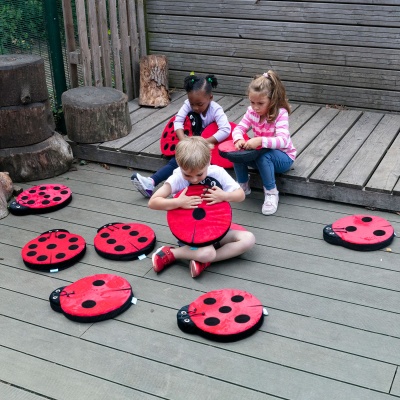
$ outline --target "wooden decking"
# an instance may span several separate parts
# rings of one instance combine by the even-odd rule
[[[298,151],[298,156],[291,171],[278,177],[278,186],[281,192],[394,211],[400,211],[400,183],[398,179],[400,175],[400,115],[356,110],[342,110],[337,108],[303,104],[292,104],[293,112],[290,117],[290,128],[294,143]],[[109,142],[89,145],[71,143],[75,156],[83,159],[146,170],[155,171],[168,161],[161,156],[159,148],[160,135],[168,119],[178,111],[185,97],[184,91],[177,91],[172,94],[172,103],[165,108],[159,109],[139,107],[136,100],[130,102],[131,121],[133,125],[131,133],[126,137]],[[214,97],[224,109],[232,122],[239,122],[249,104],[247,98],[219,94]],[[251,180],[252,187],[262,188],[259,178],[256,173]]]
[[[257,244],[253,249],[239,258],[213,265],[196,280],[190,277],[187,265],[178,263],[157,275],[152,270],[150,258],[127,262],[109,261],[98,256],[93,247],[93,239],[99,227],[108,222],[141,222],[149,225],[156,231],[158,246],[176,243],[166,224],[165,213],[148,209],[146,200],[131,187],[129,169],[113,166],[109,169],[96,163],[90,163],[49,181],[67,184],[73,190],[73,200],[67,207],[52,213],[19,217],[11,215],[0,221],[0,357],[0,399],[110,400],[127,399],[198,399],[375,400],[394,400],[400,397],[400,290],[400,242],[396,237],[389,249],[365,253],[330,245],[322,239],[322,227],[345,215],[367,212],[364,208],[290,195],[282,196],[278,212],[269,218],[260,214],[261,192],[254,191],[243,203],[233,205],[233,219],[255,233]],[[251,292],[267,307],[269,314],[260,330],[247,339],[229,344],[218,343],[180,332],[175,321],[177,311],[203,293],[222,288],[237,288]],[[48,299],[51,292],[82,277],[97,273],[115,273],[126,278],[131,284],[139,302],[117,318],[93,324],[76,323],[51,310]],[[55,274],[35,272],[24,266],[20,253],[26,242],[52,228],[63,228],[83,236],[89,247],[84,257],[77,265]],[[399,231],[400,215],[375,211],[375,215],[383,216]]]

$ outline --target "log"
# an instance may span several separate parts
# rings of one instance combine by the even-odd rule
[[[68,171],[72,165],[73,157],[72,151],[70,146],[59,133],[54,132],[52,136],[44,141],[33,145],[14,148],[0,149],[0,170],[7,171],[14,182],[25,182],[50,178],[61,174]]]
[[[117,139],[125,136],[129,134],[131,130],[131,124],[127,99],[127,95],[122,92],[112,88],[106,87],[90,87],[73,88],[62,94],[62,101],[65,121],[68,138],[72,141],[79,143],[97,143]]]
[[[8,201],[12,195],[13,193],[13,183],[8,173],[6,172],[0,172],[0,219],[5,218],[9,213],[7,206]]]
[[[140,86],[139,105],[158,107],[166,107],[170,102],[168,87],[168,61],[166,56],[162,55],[148,55],[150,56],[145,56],[140,59]]]
[[[12,54],[10,55],[0,55],[0,107],[4,107],[41,102],[48,100],[48,94],[46,82],[46,78],[44,65],[44,61],[40,56],[25,54]]]
[[[25,146],[38,143],[52,136],[55,128],[50,102],[46,101],[41,103],[33,103],[28,105],[24,105],[4,107],[0,107],[0,148]]]

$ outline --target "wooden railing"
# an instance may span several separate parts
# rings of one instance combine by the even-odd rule
[[[144,12],[143,0],[74,0],[62,0],[65,28],[71,86],[76,88],[80,84],[87,86],[102,86],[113,87],[127,94],[130,101],[139,94],[139,59],[147,54]],[[75,3],[76,22],[79,39],[78,47],[75,39],[73,9]],[[82,65],[83,82],[79,82],[78,75],[78,64]]]

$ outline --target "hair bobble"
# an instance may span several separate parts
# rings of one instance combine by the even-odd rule
[[[264,74],[263,72],[263,76],[268,79],[270,77],[268,73],[269,72],[265,72]]]
[[[213,79],[209,77],[208,79],[207,77],[207,81],[211,83],[213,82]]]

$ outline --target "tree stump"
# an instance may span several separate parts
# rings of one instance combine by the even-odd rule
[[[168,64],[167,57],[163,55],[151,55],[140,58],[140,86],[139,105],[158,107],[166,107],[170,102],[168,87]]]
[[[44,101],[48,99],[48,94],[45,77],[44,60],[39,56],[24,54],[13,54],[9,55],[0,55],[0,107],[10,106],[40,102]]]
[[[55,126],[50,104],[50,101],[39,103],[34,103],[27,105],[20,106],[0,107],[0,148],[17,147],[38,143],[52,136]]]
[[[8,215],[9,211],[8,213],[7,203],[11,196],[13,192],[13,183],[8,173],[6,172],[0,172],[0,219],[4,218]]]
[[[7,171],[14,182],[25,182],[49,178],[59,175],[68,171],[72,165],[73,157],[72,151],[69,145],[60,134],[54,132],[53,136],[39,143],[28,146],[14,148],[0,149],[0,170]]]
[[[71,148],[61,135],[54,132],[55,125],[48,96],[43,59],[37,56],[22,54],[0,56],[0,171],[7,171],[14,182],[21,182],[49,178],[68,171],[72,164],[73,157]]]
[[[127,99],[127,95],[115,89],[107,87],[79,87],[64,92],[62,96],[62,101],[67,133],[70,140],[79,143],[95,143],[113,140],[128,135],[131,129],[131,124]]]

